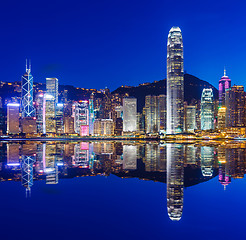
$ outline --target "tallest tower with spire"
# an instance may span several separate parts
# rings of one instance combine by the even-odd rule
[[[219,107],[225,107],[225,97],[226,91],[230,89],[231,87],[231,79],[229,79],[229,78],[226,74],[226,69],[224,69],[224,76],[222,76],[219,82]]]
[[[26,71],[22,77],[22,82],[21,80],[22,86],[21,102],[22,114],[22,118],[29,117],[35,117],[35,109],[33,105],[33,77],[31,74],[31,62],[26,60]]]
[[[179,27],[172,27],[168,34],[167,53],[167,134],[173,134],[182,133],[184,129],[184,109],[183,105],[184,99],[184,81],[183,58],[183,42],[182,35],[181,31]]]

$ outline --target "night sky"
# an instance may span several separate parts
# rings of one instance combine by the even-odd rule
[[[41,0],[31,1],[17,1],[1,1],[0,26],[1,31],[0,46],[1,58],[0,62],[1,76],[0,81],[19,81],[25,70],[25,58],[31,58],[34,81],[45,82],[45,77],[57,77],[60,84],[70,84],[78,87],[93,88],[101,89],[107,86],[112,90],[121,85],[137,85],[143,82],[149,82],[166,78],[166,46],[168,31],[173,26],[179,26],[182,30],[184,42],[184,61],[185,71],[211,83],[218,87],[218,82],[223,73],[224,66],[226,66],[228,75],[232,80],[232,84],[244,84],[245,78],[246,33],[245,28],[246,23],[245,6],[244,1],[190,1],[178,0],[174,1],[156,0],[126,0],[60,1]]]

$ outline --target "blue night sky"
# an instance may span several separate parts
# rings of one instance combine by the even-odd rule
[[[1,33],[0,47],[1,57],[1,76],[0,81],[14,81],[19,80],[25,69],[25,58],[31,58],[34,81],[44,82],[46,77],[58,77],[61,84],[69,84],[80,87],[91,88],[102,88],[106,86],[113,90],[121,85],[137,85],[143,82],[149,82],[166,78],[166,46],[168,31],[173,26],[179,26],[182,30],[184,42],[184,59],[185,71],[211,83],[217,87],[218,81],[223,74],[223,69],[226,65],[228,75],[232,80],[232,84],[244,84],[245,67],[246,61],[244,57],[246,53],[245,41],[246,35],[245,27],[246,23],[245,8],[246,3],[242,1],[199,1],[127,0],[101,0],[87,1],[83,0],[57,1],[38,0],[34,1],[13,1],[1,1],[0,25]]]

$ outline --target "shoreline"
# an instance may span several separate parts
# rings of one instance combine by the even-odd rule
[[[32,137],[16,138],[4,137],[0,138],[0,142],[3,141],[156,141],[160,142],[165,141],[170,142],[174,141],[176,142],[183,141],[181,142],[198,141],[246,141],[246,138],[241,138],[241,139],[236,137],[234,138],[158,138],[148,138],[128,137],[78,137]]]

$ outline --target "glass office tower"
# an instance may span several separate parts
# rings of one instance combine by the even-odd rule
[[[168,34],[167,53],[167,134],[175,134],[183,132],[184,124],[184,110],[183,106],[184,98],[184,87],[183,52],[183,43],[181,31],[179,27],[172,27]]]
[[[214,129],[214,113],[213,94],[213,90],[210,88],[206,89],[204,88],[202,92],[201,101],[201,130],[209,130]]]

